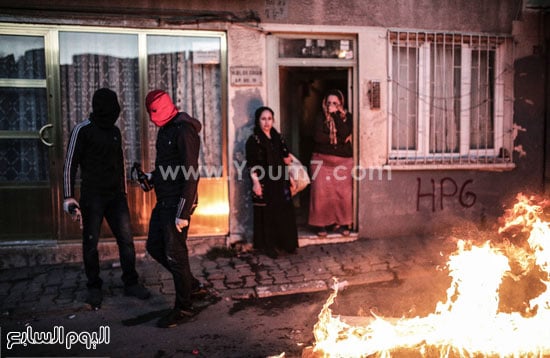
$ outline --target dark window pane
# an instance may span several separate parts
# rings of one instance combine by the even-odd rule
[[[44,42],[43,37],[29,36],[5,35],[0,35],[0,78],[27,79],[45,79],[45,65]]]
[[[46,89],[42,88],[6,88],[0,87],[0,130],[21,131],[38,131],[43,125],[47,123],[47,102]]]
[[[494,115],[493,111],[494,95],[494,51],[481,50],[473,50],[472,55],[471,84],[471,98],[470,125],[470,149],[494,149]]]
[[[49,177],[48,147],[44,146],[38,139],[10,139],[8,140],[0,140],[0,182],[16,182],[20,183],[25,182],[48,181]]]

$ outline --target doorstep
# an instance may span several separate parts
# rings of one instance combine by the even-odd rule
[[[345,236],[339,233],[328,233],[327,236],[321,237],[311,231],[307,230],[300,230],[298,234],[299,236],[299,247],[302,247],[312,245],[330,244],[352,242],[358,240],[358,234],[355,232],[351,232],[349,236]]]

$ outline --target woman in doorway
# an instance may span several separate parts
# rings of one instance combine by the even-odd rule
[[[246,142],[246,157],[252,183],[252,199],[254,207],[254,248],[263,252],[268,256],[275,259],[278,255],[278,251],[293,253],[298,246],[298,237],[293,204],[291,199],[290,182],[288,178],[286,166],[291,163],[290,153],[281,135],[273,128],[274,118],[274,111],[268,107],[261,107],[256,110],[254,132]]]
[[[351,172],[353,164],[352,133],[352,115],[344,109],[344,97],[341,91],[334,89],[328,92],[322,101],[322,110],[315,123],[314,132],[314,145],[311,163],[311,171],[317,175],[312,179],[310,195],[310,204],[308,224],[316,228],[318,236],[327,236],[327,230],[332,229],[340,232],[345,236],[349,235],[352,223],[352,179]]]

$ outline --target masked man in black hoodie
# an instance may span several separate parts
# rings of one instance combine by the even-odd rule
[[[87,278],[88,296],[85,301],[94,309],[100,308],[103,296],[99,262],[98,240],[103,217],[107,220],[118,246],[125,295],[146,299],[150,296],[149,291],[138,282],[138,274],[135,268],[136,261],[134,244],[130,224],[130,217],[126,194],[125,173],[120,129],[114,125],[120,113],[120,108],[116,93],[105,87],[94,92],[92,103],[92,112],[89,119],[77,124],[71,132],[64,165],[64,210],[72,215],[75,209],[80,210],[83,242],[83,259]],[[81,174],[80,203],[75,199],[74,188],[77,170],[80,165]]]
[[[146,105],[151,121],[160,128],[157,135],[155,168],[153,172],[148,174],[155,190],[157,201],[151,215],[147,246],[147,252],[173,275],[176,296],[174,308],[169,314],[159,319],[157,326],[164,328],[174,327],[185,322],[198,313],[198,309],[192,304],[192,295],[199,287],[200,283],[193,275],[190,268],[187,244],[186,242],[191,216],[197,204],[197,191],[199,179],[198,170],[198,161],[200,146],[199,133],[202,127],[199,121],[184,112],[179,112],[167,93],[161,90],[153,90],[146,96]]]

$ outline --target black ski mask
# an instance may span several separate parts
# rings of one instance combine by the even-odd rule
[[[112,128],[120,113],[120,106],[117,98],[117,94],[111,90],[106,88],[101,88],[94,92],[92,103],[92,107],[93,111],[90,115],[90,119],[101,128]]]

